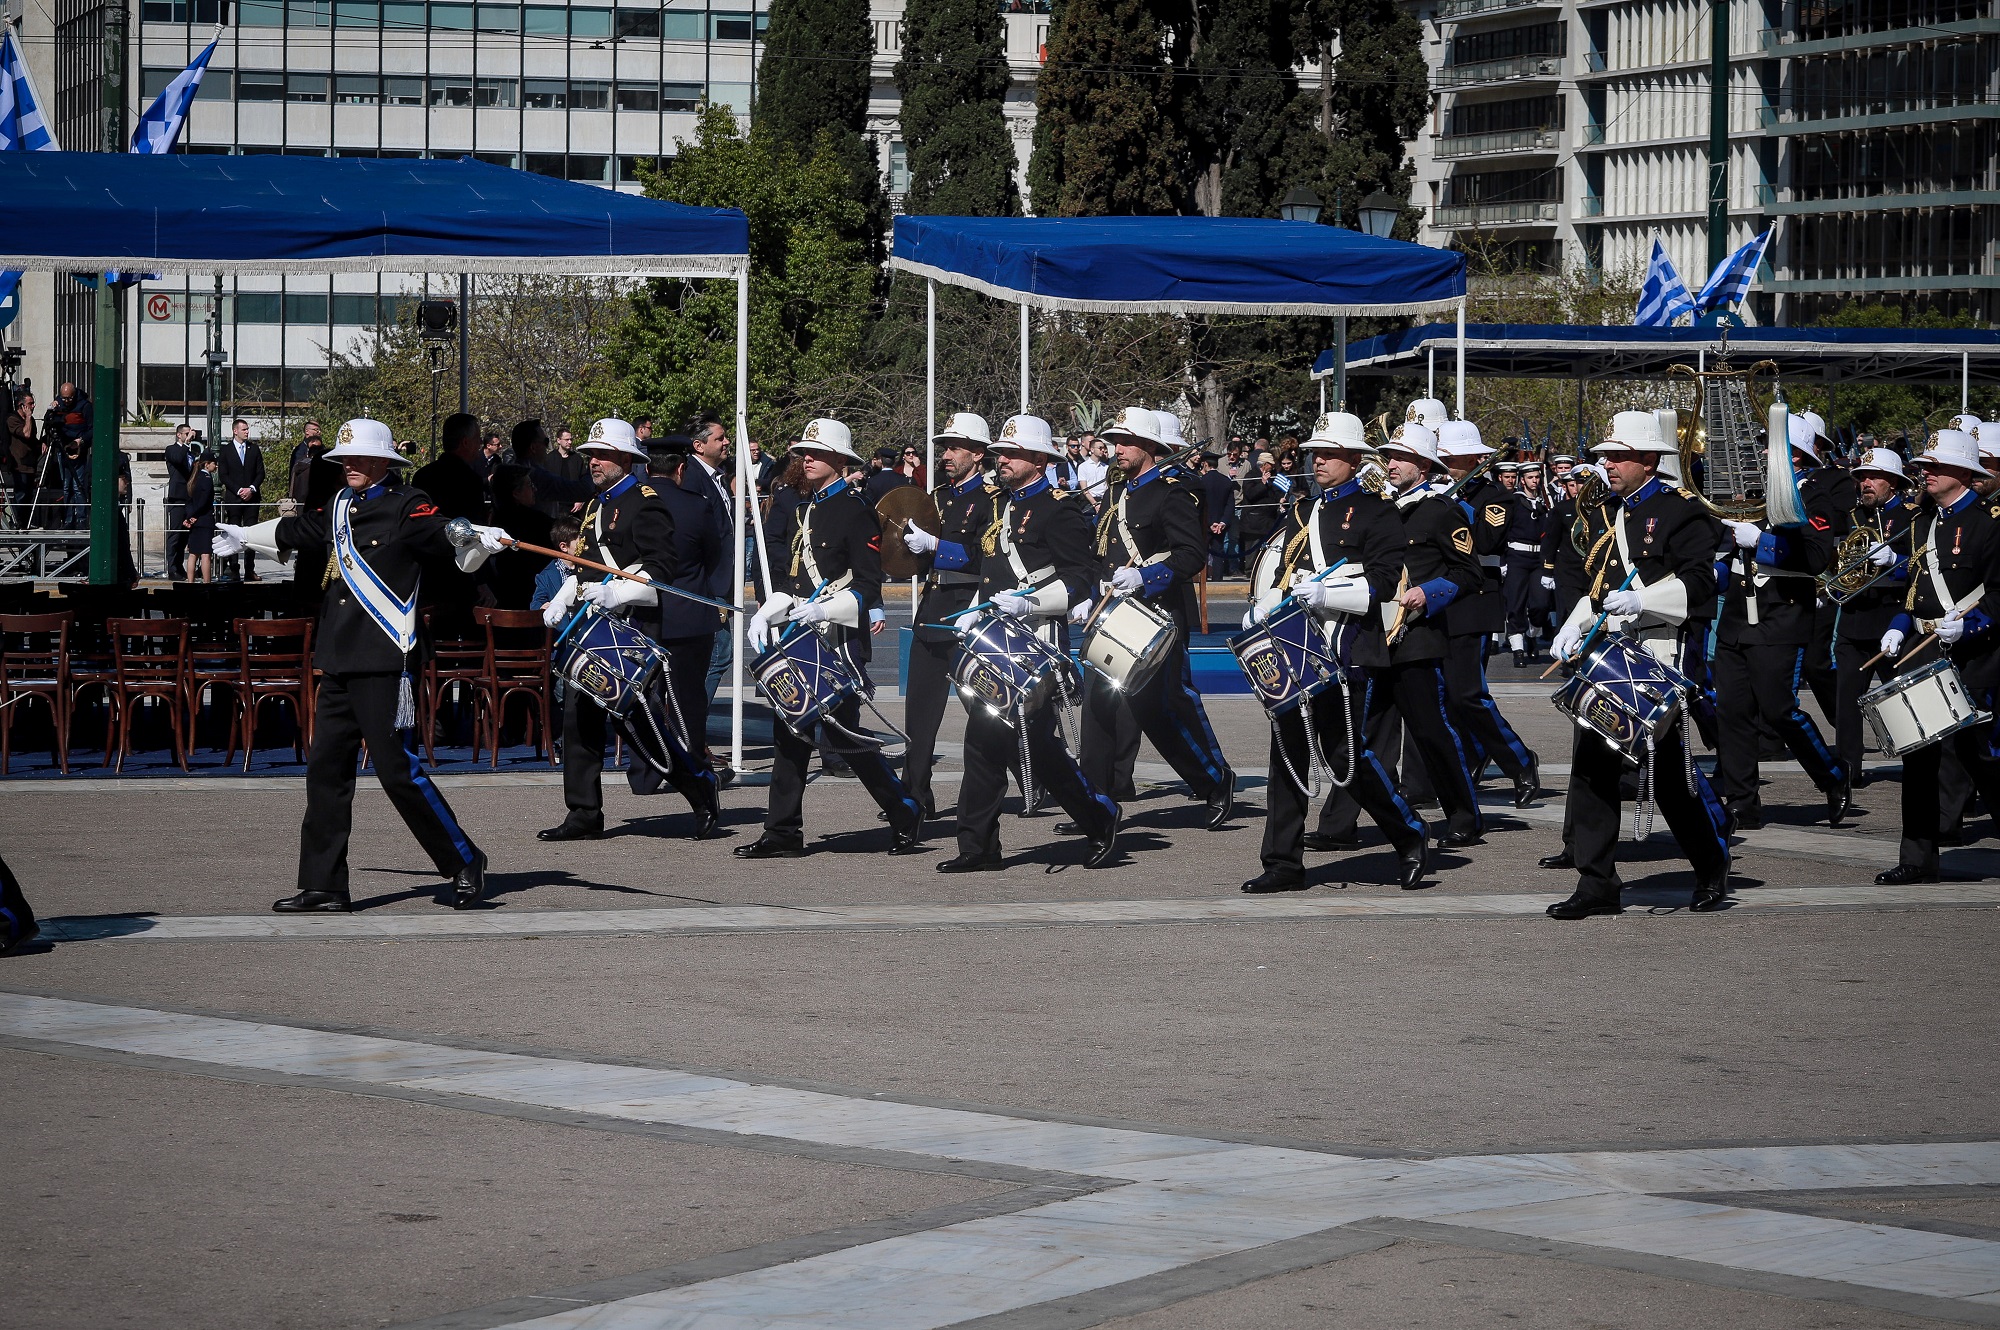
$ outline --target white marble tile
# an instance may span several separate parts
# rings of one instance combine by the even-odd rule
[[[1454,1213],[1443,1223],[1558,1240],[1581,1240],[1572,1235],[1605,1233],[1613,1229],[1634,1224],[1680,1219],[1717,1208],[1703,1203],[1654,1197],[1636,1197],[1626,1193],[1598,1192],[1551,1200]]]
[[[659,1099],[707,1091],[744,1088],[740,1083],[649,1068],[591,1064],[536,1058],[518,1058],[490,1068],[470,1067],[462,1071],[445,1066],[430,1074],[418,1074],[402,1079],[401,1083],[418,1088],[555,1107],[578,1108],[608,1100],[632,1097]]]

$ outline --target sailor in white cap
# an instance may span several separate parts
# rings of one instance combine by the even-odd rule
[[[984,470],[991,441],[988,421],[973,412],[956,412],[934,440],[943,480],[931,493],[942,525],[935,536],[912,521],[900,532],[886,531],[884,539],[900,539],[913,555],[928,556],[904,686],[904,729],[908,740],[902,778],[929,818],[937,815],[931,778],[936,738],[952,689],[949,671],[958,646],[951,616],[974,604],[981,581],[981,563],[996,530],[1005,498],[1001,486],[989,479]]]
[[[1856,786],[1863,784],[1863,718],[1858,705],[1860,696],[1875,682],[1893,677],[1896,665],[1885,659],[1865,671],[1862,667],[1879,654],[1879,642],[1903,608],[1908,592],[1916,508],[1907,495],[1909,482],[1900,456],[1889,449],[1875,448],[1865,452],[1851,473],[1858,490],[1858,503],[1848,515],[1847,531],[1865,530],[1874,540],[1867,548],[1864,576],[1876,579],[1836,606],[1837,703],[1834,711],[1837,755]]]
[[[346,421],[325,458],[342,466],[346,484],[323,509],[247,527],[218,524],[218,537],[271,553],[331,547],[327,566],[299,571],[324,589],[313,662],[318,675],[296,895],[275,902],[275,912],[345,912],[351,908],[347,855],[358,755],[364,742],[385,793],[442,875],[450,879],[450,904],[463,910],[477,903],[483,893],[487,858],[470,840],[417,756],[411,672],[422,653],[418,592],[425,562],[453,560],[462,571],[474,571],[505,544],[499,528],[475,527],[476,542],[456,548],[447,534],[447,519],[421,490],[404,486],[390,471],[408,464],[385,424],[366,418]]]
[[[1594,450],[1610,484],[1612,522],[1605,536],[1595,541],[1584,568],[1587,585],[1567,615],[1552,650],[1559,658],[1572,659],[1610,633],[1622,633],[1669,665],[1679,660],[1681,638],[1691,630],[1706,630],[1699,612],[1715,602],[1715,526],[1700,503],[1658,479],[1660,459],[1675,448],[1675,440],[1663,438],[1653,412],[1618,412],[1606,437]],[[1628,775],[1624,757],[1597,735],[1579,730],[1574,740],[1564,828],[1566,857],[1580,875],[1573,895],[1547,909],[1552,918],[1571,919],[1622,912],[1616,857],[1622,807],[1621,783]],[[1684,721],[1679,717],[1654,739],[1652,795],[1695,873],[1694,911],[1718,910],[1726,904],[1730,854],[1724,832],[1725,814],[1704,773],[1689,760]]]
[[[594,422],[586,440],[577,446],[596,492],[581,514],[581,557],[646,577],[653,585],[671,585],[679,571],[672,508],[650,481],[647,451],[630,422],[610,417]],[[667,695],[668,682],[655,675],[630,715],[615,722],[631,751],[628,779],[635,793],[652,794],[667,782],[686,798],[694,815],[692,839],[712,837],[720,823],[716,776],[706,756],[705,735]],[[564,708],[564,789],[566,813],[562,822],[537,833],[544,842],[596,839],[604,833],[602,770],[608,715],[603,707],[574,683],[566,689]],[[652,640],[662,636],[661,592],[644,582],[575,570],[543,609],[543,621],[553,629],[564,625],[580,600],[601,613],[625,620]]]
[[[879,607],[882,576],[879,555],[881,528],[876,514],[845,475],[848,465],[861,463],[848,426],[837,420],[819,417],[809,422],[790,451],[801,460],[805,499],[789,551],[778,556],[770,573],[776,584],[749,624],[748,643],[760,653],[776,644],[786,623],[806,625],[845,657],[857,677],[866,677],[854,659],[855,644],[868,632],[869,612]],[[774,732],[775,758],[764,830],[757,840],[732,851],[739,859],[792,858],[804,855],[803,800],[808,766],[815,749],[823,745],[842,756],[885,814],[892,832],[891,854],[910,854],[922,849],[923,810],[873,741],[861,736],[860,698],[852,695],[836,705],[809,738],[781,721]]]
[[[1976,440],[1961,430],[1941,429],[1929,449],[1912,461],[1923,466],[1929,504],[1915,516],[1915,548],[1922,552],[1911,572],[1908,608],[1896,614],[1878,644],[1902,669],[1936,660],[1939,647],[1957,669],[1966,692],[1978,709],[1991,712],[2000,696],[2000,638],[1983,598],[2000,562],[2000,517],[1970,489],[1969,482],[1989,471],[1979,460]],[[1941,819],[1939,770],[1945,748],[1952,749],[1990,808],[2000,808],[2000,762],[1992,754],[1990,725],[1975,725],[1903,755],[1902,832],[1898,865],[1876,876],[1885,886],[1937,881]],[[1933,633],[1934,642],[1919,643]]]
[[[1758,755],[1759,716],[1775,731],[1826,799],[1830,825],[1839,826],[1851,801],[1849,774],[1826,744],[1814,720],[1798,705],[1797,688],[1816,632],[1818,580],[1833,558],[1838,528],[1854,505],[1854,485],[1844,471],[1821,467],[1814,425],[1798,415],[1787,419],[1790,450],[1805,522],[1779,530],[1766,522],[1726,521],[1734,542],[1711,666],[1718,714],[1717,771],[1722,797],[1736,829],[1755,830],[1763,826]],[[1821,649],[1831,657],[1830,636]]]
[[[1159,463],[1172,451],[1157,412],[1137,406],[1122,409],[1102,433],[1113,447],[1122,479],[1111,487],[1096,533],[1095,553],[1110,574],[1099,595],[1131,596],[1168,615],[1176,626],[1175,640],[1165,661],[1139,688],[1121,691],[1095,670],[1088,671],[1080,728],[1081,768],[1093,788],[1121,798],[1131,779],[1127,759],[1137,757],[1133,729],[1147,738],[1208,808],[1204,824],[1213,831],[1225,824],[1233,807],[1235,782],[1193,683],[1188,644],[1198,616],[1196,581],[1207,563],[1209,533],[1203,528],[1201,498],[1180,472],[1164,470]],[[1082,623],[1088,613],[1081,605],[1071,612]]]

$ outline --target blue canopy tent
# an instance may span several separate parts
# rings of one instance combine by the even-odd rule
[[[227,273],[545,273],[623,277],[725,278],[737,282],[737,438],[746,438],[748,225],[739,210],[692,207],[546,178],[478,162],[287,157],[24,152],[0,154],[0,195],[8,204],[0,243],[0,269],[100,273],[111,270],[221,275]],[[106,483],[95,490],[93,577],[100,573],[97,549],[116,526],[115,491]],[[737,588],[746,581],[747,448],[738,449]],[[733,736],[735,760],[740,762],[743,725],[742,620],[738,614]],[[116,449],[116,414],[106,409],[98,417],[106,450]],[[108,343],[100,329],[100,365],[116,363],[115,327]],[[113,576],[107,555],[101,581]]]

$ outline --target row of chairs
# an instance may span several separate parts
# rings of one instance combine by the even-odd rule
[[[0,775],[10,768],[13,725],[27,703],[39,701],[50,712],[58,767],[67,775],[72,727],[87,692],[100,689],[106,706],[105,763],[121,771],[131,748],[132,721],[148,699],[163,705],[171,731],[174,756],[184,771],[204,698],[230,697],[226,762],[233,760],[240,738],[245,771],[249,770],[260,714],[271,700],[287,703],[295,716],[295,752],[311,745],[316,677],[311,666],[314,623],[308,619],[234,618],[227,642],[195,633],[186,619],[120,617],[80,626],[72,612],[41,614],[0,614]],[[493,767],[498,765],[501,732],[510,700],[525,699],[538,754],[552,759],[550,635],[537,612],[475,608],[472,616],[480,637],[440,642],[428,658],[418,687],[419,723],[431,760],[438,713],[456,684],[469,688],[473,701],[473,758],[490,745]]]

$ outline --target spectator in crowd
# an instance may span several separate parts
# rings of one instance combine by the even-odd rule
[[[757,494],[767,495],[780,468],[780,461],[765,452],[758,441],[753,439],[748,441],[750,471]]]
[[[517,423],[511,432],[510,464],[526,468],[534,485],[538,509],[551,519],[565,512],[580,514],[595,492],[583,456],[573,450],[573,436],[563,430],[563,437],[572,441],[567,460],[550,451],[548,435],[538,419],[528,419]],[[500,493],[493,491],[496,503]]]
[[[1057,489],[1074,491],[1080,488],[1079,468],[1073,457],[1067,455],[1051,461],[1044,470],[1051,485]]]
[[[553,453],[543,460],[543,468],[569,486],[588,488],[590,483],[587,465],[582,455],[575,451],[573,432],[566,427],[558,430]],[[558,494],[544,497],[552,500],[560,507],[567,511],[580,514],[587,499],[577,499],[564,503]]]
[[[185,580],[207,583],[213,581],[213,540],[218,519],[215,478],[219,460],[212,454],[197,460],[194,474],[186,486],[180,519],[169,531],[178,528],[185,552]]]
[[[441,431],[441,454],[436,460],[417,470],[411,483],[426,494],[447,519],[462,517],[479,524],[486,524],[486,485],[481,463],[484,452],[477,417],[466,413],[456,413],[446,418]]]
[[[530,469],[517,463],[497,467],[493,479],[494,499],[491,525],[500,527],[516,540],[550,548],[553,520],[541,510]],[[536,578],[548,560],[547,556],[510,548],[492,557],[485,566],[486,583],[499,607],[509,609],[529,609]]]
[[[94,423],[94,408],[89,399],[80,393],[73,382],[66,381],[60,385],[57,398],[48,410],[43,427],[44,444],[55,451],[60,472],[63,510],[60,526],[64,529],[88,528],[91,497],[90,482],[90,456]]]
[[[1084,444],[1084,459],[1076,465],[1079,489],[1095,508],[1103,508],[1108,489],[1109,473],[1108,445],[1093,433],[1086,431],[1080,437]]]
[[[654,435],[654,421],[650,415],[642,415],[635,418],[633,422],[634,432],[637,439],[642,445]]]
[[[498,429],[488,430],[477,460],[477,465],[485,478],[490,480],[495,468],[509,461],[506,440]]]
[[[1235,487],[1229,477],[1218,468],[1223,455],[1205,444],[1199,455],[1199,482],[1204,501],[1204,515],[1209,535],[1209,575],[1213,580],[1228,576],[1235,553],[1234,539],[1236,522]]]
[[[287,495],[296,502],[303,502],[305,485],[311,464],[325,448],[321,428],[317,420],[304,421],[301,440],[293,449],[288,469]]]
[[[34,515],[35,499],[44,458],[44,451],[35,416],[35,400],[31,392],[22,388],[11,403],[6,419],[5,448],[0,454],[0,479],[5,479],[13,500],[14,525],[26,529]]]
[[[665,447],[652,452],[652,470],[661,496],[673,517],[674,586],[713,600],[733,601],[728,589],[734,576],[733,526],[728,503],[721,498],[720,473],[708,471],[715,463],[690,456],[696,444],[694,436],[666,436]],[[707,681],[718,657],[725,666],[730,658],[731,640],[725,612],[667,593],[660,600],[660,643],[669,659],[669,678],[675,705],[687,728],[690,749],[705,750],[720,787],[733,783],[736,774],[708,748],[706,720],[714,697]],[[718,462],[727,456],[727,440],[717,421],[700,423],[703,448]]]
[[[1244,477],[1247,463],[1245,441],[1241,435],[1233,435],[1230,440],[1223,459],[1222,471],[1233,480],[1239,480]]]
[[[899,470],[909,483],[921,489],[927,488],[927,470],[922,451],[915,446],[905,447],[902,453]]]
[[[769,565],[780,575],[789,566],[791,543],[798,530],[800,511],[807,500],[804,477],[804,464],[801,455],[791,453],[783,469],[776,475],[767,503],[764,520],[765,554]]]
[[[720,417],[712,412],[702,414],[691,433],[688,449],[690,456],[679,472],[679,487],[701,498],[725,534],[724,548],[731,551],[728,556],[706,570],[707,595],[714,599],[736,603],[735,577],[733,484],[730,467],[733,445]],[[734,658],[734,633],[722,630],[714,636],[704,677],[704,710],[713,703],[723,677]],[[727,762],[709,749],[707,756],[721,788],[733,783],[737,775]],[[745,530],[746,565],[754,564],[754,530]]]
[[[1283,492],[1276,482],[1276,458],[1267,450],[1257,453],[1254,473],[1242,482],[1238,502],[1238,547],[1242,563],[1246,567],[1277,525]]]
[[[875,507],[890,491],[907,486],[912,482],[898,469],[900,454],[896,448],[887,446],[877,449],[869,464],[867,481],[864,486],[866,500],[870,508]]]
[[[166,508],[165,539],[167,565],[172,578],[192,577],[189,543],[192,527],[186,520],[196,472],[201,466],[201,448],[193,439],[193,427],[183,423],[175,428],[173,439],[162,452],[167,475],[164,499]],[[213,508],[213,488],[211,483],[209,503]]]
[[[541,570],[536,574],[529,609],[540,610],[558,594],[572,567],[561,560],[549,559]],[[574,517],[565,516],[554,519],[550,529],[550,547],[574,554],[579,552],[580,522]]]
[[[219,520],[238,526],[255,526],[260,518],[261,491],[266,479],[265,462],[261,448],[252,438],[247,419],[237,418],[232,421],[232,440],[216,451],[218,466],[216,481],[218,488]],[[244,581],[258,581],[255,554],[246,547],[240,555]]]

